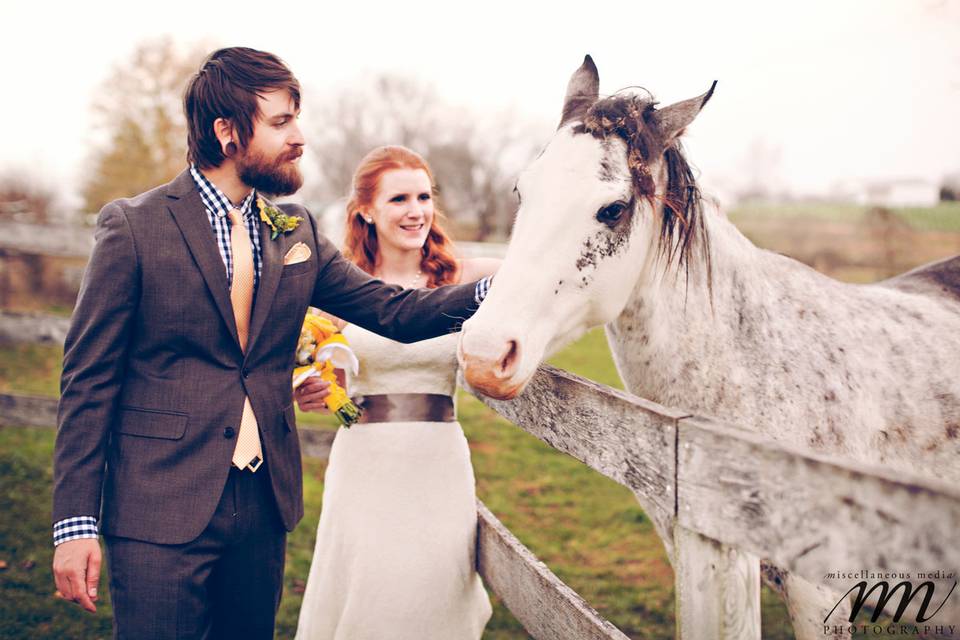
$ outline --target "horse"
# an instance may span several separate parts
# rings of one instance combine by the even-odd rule
[[[520,201],[506,256],[478,313],[463,324],[458,353],[464,379],[472,389],[497,399],[512,399],[523,390],[542,360],[592,327],[603,324],[619,375],[630,392],[663,404],[740,425],[773,440],[844,458],[960,481],[960,256],[882,282],[863,285],[838,282],[790,258],[754,246],[700,190],[682,148],[680,137],[715,92],[716,81],[705,94],[661,108],[648,93],[626,91],[600,98],[597,67],[588,55],[569,81],[560,124],[541,154],[520,174],[515,191]],[[775,567],[765,566],[761,575],[786,599],[797,638],[823,638],[823,620],[838,601],[837,594]],[[641,500],[674,563],[672,516]]]

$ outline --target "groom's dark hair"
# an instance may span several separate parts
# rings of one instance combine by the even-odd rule
[[[232,47],[218,50],[212,53],[189,82],[184,95],[184,108],[188,125],[188,160],[202,168],[219,167],[226,158],[214,130],[214,122],[219,118],[229,119],[235,128],[241,147],[245,147],[253,133],[254,122],[258,114],[257,95],[266,92],[284,89],[288,91],[298,110],[300,102],[300,84],[286,65],[276,55],[244,47]]]

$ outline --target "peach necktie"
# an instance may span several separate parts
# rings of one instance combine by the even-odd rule
[[[241,350],[246,351],[249,334],[249,326],[253,300],[254,268],[252,244],[238,209],[231,209],[228,215],[231,222],[231,242],[233,273],[230,293]],[[249,469],[254,472],[262,465],[263,457],[257,421],[248,398],[245,396],[243,409],[237,441],[232,460],[233,464],[240,469]]]

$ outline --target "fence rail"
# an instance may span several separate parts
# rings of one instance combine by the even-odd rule
[[[63,344],[69,325],[69,318],[36,312],[16,312],[5,310],[0,310],[0,343]]]
[[[88,258],[93,249],[94,237],[93,228],[67,225],[41,225],[28,223],[0,221],[0,251],[11,251],[16,253],[78,258]]]
[[[532,636],[538,639],[617,640],[628,640],[626,636],[610,622],[605,620],[577,594],[552,573],[543,562],[539,560],[478,500],[478,549],[477,568],[486,583],[498,596]]]

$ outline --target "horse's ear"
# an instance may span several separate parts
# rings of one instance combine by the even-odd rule
[[[590,55],[586,55],[582,64],[571,77],[568,84],[562,112],[562,117],[558,129],[572,121],[582,119],[590,107],[597,101],[599,92],[599,77],[597,69]]]
[[[670,105],[654,112],[661,138],[667,144],[680,135],[685,128],[692,122],[713,94],[717,81],[714,81],[709,90],[700,96]]]

